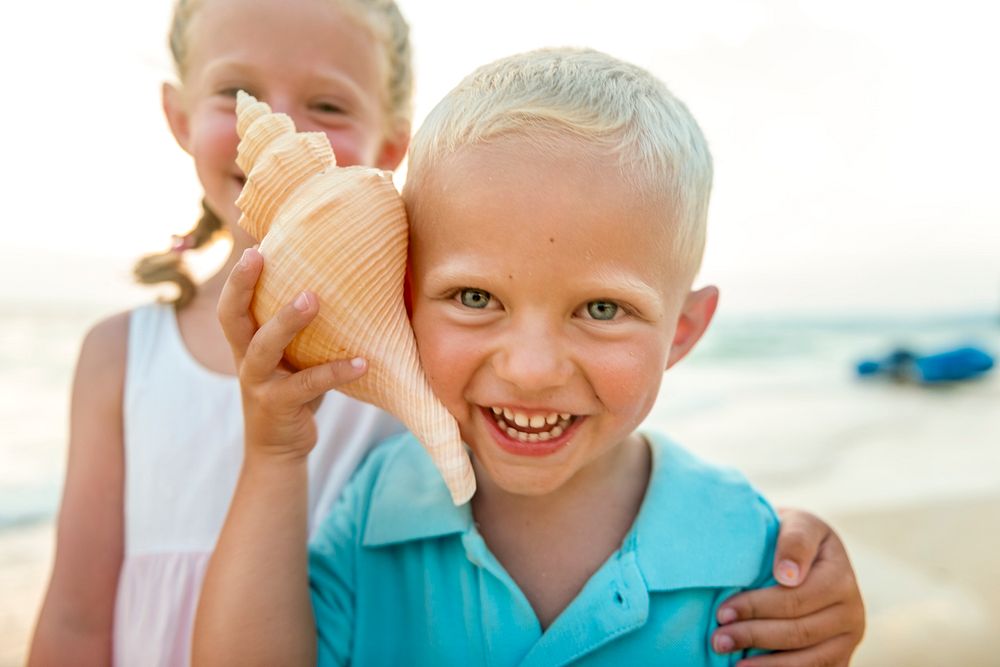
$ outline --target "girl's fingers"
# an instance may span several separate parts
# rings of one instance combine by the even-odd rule
[[[367,372],[367,363],[363,358],[335,361],[301,370],[282,379],[275,392],[292,405],[308,405],[312,411],[319,406],[319,401],[325,393],[357,379]]]
[[[841,635],[815,646],[803,650],[775,653],[743,659],[736,663],[736,667],[849,667],[850,659],[857,646],[860,638],[856,638],[846,635]]]
[[[232,350],[238,368],[257,329],[256,323],[249,310],[255,286],[263,265],[263,258],[256,249],[251,248],[246,250],[231,272],[224,285],[217,306],[217,315],[223,330]]]
[[[285,349],[297,334],[309,324],[318,312],[318,302],[316,296],[310,292],[302,291],[292,302],[279,309],[275,316],[263,324],[252,337],[246,349],[240,369],[241,380],[246,383],[255,384],[269,379],[281,362]]]
[[[727,653],[751,648],[782,651],[807,649],[848,633],[851,625],[845,617],[846,612],[843,605],[838,604],[801,618],[776,620],[772,619],[744,621],[721,627],[713,633],[712,646],[718,653]]]
[[[857,613],[863,626],[863,604],[855,576],[845,549],[836,534],[831,532],[822,544],[809,576],[802,584],[794,588],[775,586],[743,592],[725,601],[718,611],[718,620],[723,625],[735,621],[761,619],[790,619],[808,615],[837,603],[844,603],[849,610]]]
[[[823,521],[810,513],[793,509],[783,509],[778,511],[782,519],[776,547],[773,572],[777,581],[786,586],[795,586],[805,580],[822,544],[832,532],[831,528]]]

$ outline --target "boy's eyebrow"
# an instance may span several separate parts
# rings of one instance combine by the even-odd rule
[[[662,304],[663,294],[649,283],[634,275],[626,272],[605,269],[599,270],[582,280],[574,281],[580,290],[592,292],[594,297],[618,297],[630,299],[639,299],[649,304]],[[444,265],[439,264],[426,272],[424,281],[449,284],[459,282],[474,288],[477,284],[487,284],[498,279],[494,272],[483,271],[479,262],[471,259],[457,258]]]
[[[445,264],[437,264],[425,273],[424,280],[429,281],[446,283],[461,282],[465,283],[472,282],[481,282],[489,279],[490,274],[481,270],[478,263],[474,259],[458,258],[452,258]]]
[[[581,287],[585,289],[591,286],[597,292],[604,292],[609,296],[621,295],[627,297],[638,297],[651,304],[660,304],[663,299],[662,293],[644,280],[630,273],[605,269],[597,271],[592,280],[580,282]]]

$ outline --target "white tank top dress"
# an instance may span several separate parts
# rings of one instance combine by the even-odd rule
[[[243,458],[243,424],[239,386],[235,377],[207,370],[190,355],[181,338],[173,306],[150,303],[131,312],[123,403],[125,476],[125,542],[115,610],[114,663],[122,667],[188,666],[192,625],[204,571],[227,512]],[[311,534],[336,500],[347,479],[370,448],[380,440],[402,430],[402,426],[387,413],[333,391],[326,396],[316,414],[319,438],[309,461],[309,528]]]

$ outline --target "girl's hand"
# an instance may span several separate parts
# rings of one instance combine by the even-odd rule
[[[249,309],[257,280],[263,267],[263,257],[255,248],[246,250],[226,281],[218,303],[218,317],[233,353],[241,388],[245,425],[246,453],[248,457],[260,455],[296,458],[304,458],[315,444],[318,436],[313,415],[325,392],[357,379],[367,371],[364,359],[340,360],[295,372],[283,359],[284,351],[294,337],[312,321],[320,306],[316,295],[307,291],[300,293],[291,304],[287,304],[270,320],[258,327]]]
[[[730,598],[719,608],[718,617],[721,626],[713,636],[713,646],[720,654],[751,648],[775,650],[780,652],[739,661],[739,667],[840,667],[848,665],[852,654],[862,639],[865,627],[865,612],[859,588],[845,548],[839,538],[826,523],[811,514],[797,510],[780,510],[782,521],[775,555],[774,576],[783,585],[745,592]]]

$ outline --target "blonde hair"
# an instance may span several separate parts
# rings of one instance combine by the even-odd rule
[[[409,128],[412,116],[413,76],[409,27],[394,0],[329,0],[348,12],[360,25],[370,30],[378,44],[384,60],[385,81],[382,104],[386,119],[385,131],[388,135],[401,127]],[[203,213],[197,224],[182,238],[183,242],[168,251],[146,255],[137,262],[133,270],[136,280],[147,285],[173,281],[180,290],[173,303],[179,308],[189,303],[196,293],[196,285],[183,265],[182,251],[191,248],[198,248],[212,240],[224,228],[221,221],[203,200]],[[188,30],[196,11],[208,0],[176,0],[168,40],[177,76],[183,84],[188,63]]]
[[[418,196],[422,181],[436,163],[465,147],[517,134],[545,149],[556,149],[556,139],[568,136],[617,155],[621,176],[642,195],[666,199],[676,228],[673,246],[679,258],[689,264],[692,279],[698,268],[704,248],[707,211],[712,182],[712,160],[706,140],[689,110],[658,79],[643,69],[594,50],[562,48],[538,50],[507,57],[477,69],[450,92],[429,114],[411,142],[406,189],[407,198]]]

